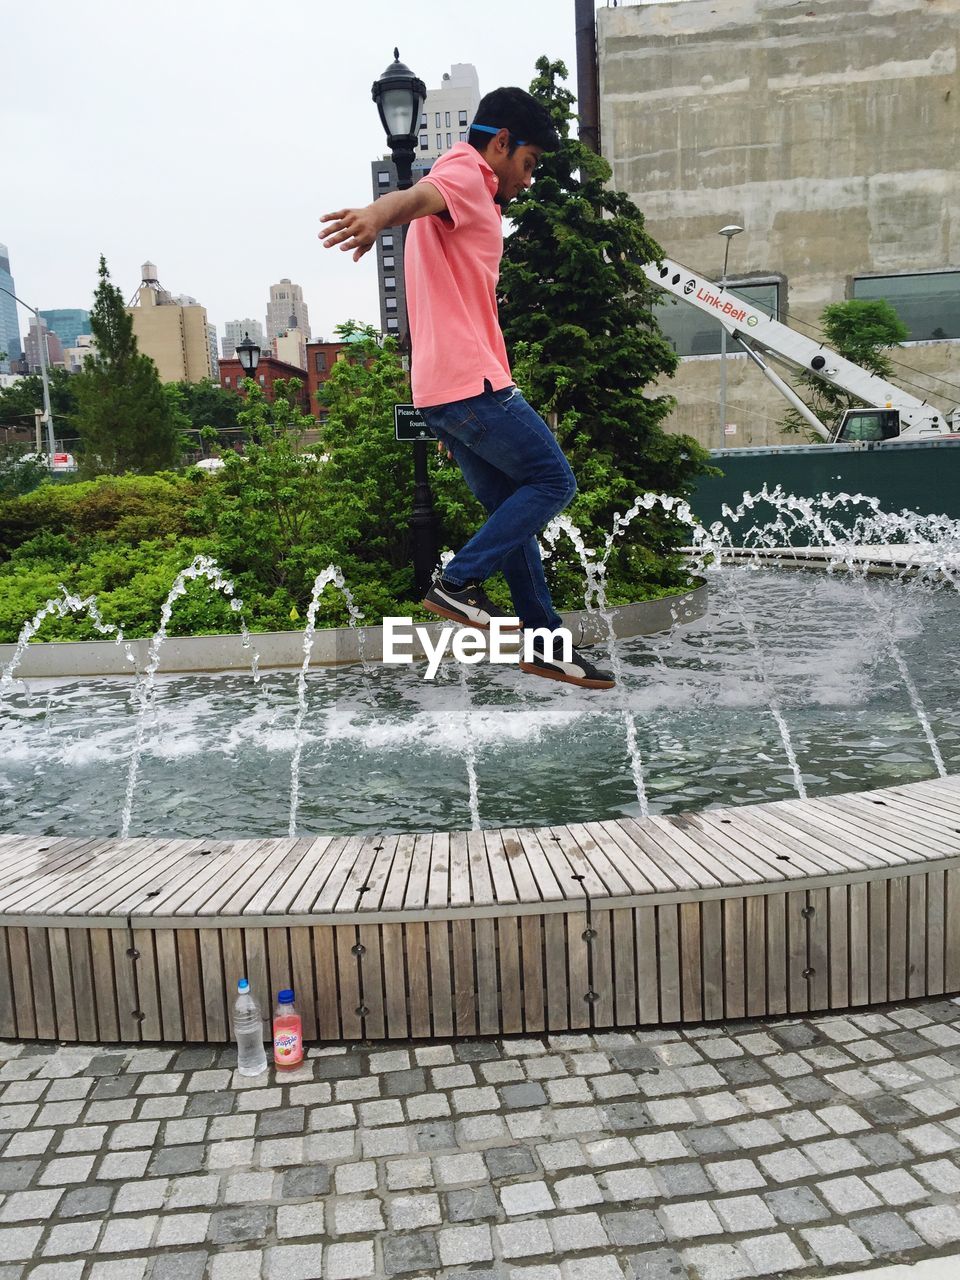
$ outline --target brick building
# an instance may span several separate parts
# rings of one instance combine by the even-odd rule
[[[285,380],[296,378],[304,384],[298,398],[301,408],[306,412],[313,413],[303,369],[279,360],[268,354],[262,354],[256,372],[256,378],[264,392],[265,398],[269,401],[274,400],[273,385],[278,379]],[[238,358],[220,360],[220,386],[227,390],[238,391],[240,382],[246,376]],[[239,394],[245,395],[244,390],[239,390]]]
[[[347,344],[340,342],[315,341],[307,343],[306,349],[307,354],[306,384],[309,397],[310,412],[321,421],[325,420],[326,414],[322,399],[318,400],[317,394],[329,377],[332,370]]]

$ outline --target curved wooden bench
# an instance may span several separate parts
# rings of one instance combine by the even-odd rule
[[[953,777],[865,793],[552,828],[350,838],[328,836],[219,842],[209,840],[0,838],[0,1037],[104,1041],[225,1041],[236,978],[245,972],[265,1011],[279,987],[294,985],[309,1040],[465,1036],[701,1021],[833,1009],[960,991],[960,778]]]

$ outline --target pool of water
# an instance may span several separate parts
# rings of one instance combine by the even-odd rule
[[[423,666],[317,669],[308,676],[295,830],[299,833],[411,832],[471,827],[469,761],[475,770],[475,812],[482,827],[546,825],[637,815],[642,811],[627,741],[627,716],[635,729],[649,811],[659,813],[789,798],[797,794],[795,776],[772,707],[779,710],[810,797],[931,778],[939,769],[896,655],[903,659],[947,772],[960,772],[960,595],[900,583],[738,568],[710,575],[710,612],[697,623],[618,646],[626,677],[616,692],[590,692],[525,675],[515,667],[445,664],[435,682],[423,680]],[[265,672],[257,684],[249,674],[160,677],[147,718],[128,834],[227,838],[287,835],[291,815],[291,765],[296,750],[297,672]],[[140,705],[132,679],[32,682],[9,689],[0,705],[0,831],[118,836]]]

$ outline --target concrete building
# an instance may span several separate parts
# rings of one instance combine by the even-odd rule
[[[307,343],[299,328],[292,326],[287,330],[282,332],[272,339],[272,348],[274,356],[279,360],[305,371],[307,367]]]
[[[613,167],[612,185],[630,193],[666,254],[717,281],[722,271],[725,223],[745,228],[731,241],[728,279],[800,331],[816,334],[823,305],[851,298],[885,297],[911,330],[905,349],[895,352],[894,381],[915,392],[919,386],[942,411],[957,403],[940,380],[960,385],[960,74],[960,0],[825,0],[799,5],[790,0],[681,0],[601,9],[596,13],[601,150]],[[720,441],[718,327],[681,304],[671,304],[663,325],[685,358],[677,377],[662,384],[680,402],[668,425],[715,447]],[[741,353],[727,356],[729,445],[777,443],[786,403]]]
[[[16,301],[6,293],[0,291],[0,373],[11,373],[11,361],[18,361],[22,353],[22,349]],[[0,287],[15,294],[15,284],[11,273],[8,249],[6,245],[0,244]]]
[[[77,346],[79,335],[90,335],[90,312],[83,309],[64,309],[44,310],[40,309],[40,315],[47,325],[51,333],[56,335],[65,349]]]
[[[224,359],[232,358],[237,347],[243,340],[245,335],[249,335],[251,341],[265,351],[269,346],[261,322],[250,318],[227,321],[225,327],[225,335],[222,341],[221,353]]]
[[[468,125],[473,120],[481,96],[476,68],[471,64],[453,64],[437,89],[429,89],[420,121],[419,146],[413,169],[413,182],[429,171],[436,159],[454,143],[467,140]],[[404,287],[402,228],[389,228],[379,236],[377,246],[378,279],[382,333],[403,337],[402,324],[406,304]],[[372,191],[374,199],[397,188],[396,170],[390,158],[386,157],[371,164]]]
[[[266,334],[268,341],[289,330],[291,314],[296,317],[297,326],[303,334],[306,342],[310,340],[310,331],[308,309],[303,300],[302,288],[288,278],[284,278],[277,284],[270,286],[267,314]]]
[[[38,325],[37,317],[31,315],[27,334],[24,341],[24,354],[29,374],[39,373],[42,366],[40,342],[45,342],[47,369],[64,365],[64,353],[62,344],[56,334],[50,331],[45,321],[41,320]]]
[[[176,297],[160,286],[155,264],[147,262],[142,267],[142,281],[132,304],[127,310],[133,319],[134,332],[141,352],[153,358],[162,382],[190,381],[195,382],[212,376],[206,309],[184,294]]]
[[[219,382],[219,359],[217,330],[215,325],[208,321],[207,328],[208,348],[211,370],[211,377],[214,382]]]
[[[88,355],[95,356],[97,348],[94,338],[88,334],[79,334],[75,345],[63,348],[63,362],[67,371],[73,373],[82,370],[85,359]]]

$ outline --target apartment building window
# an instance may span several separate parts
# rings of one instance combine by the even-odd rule
[[[436,147],[437,151],[442,151],[442,136],[439,132],[436,135]]]
[[[395,259],[393,255],[384,255],[382,262],[384,269],[392,269],[395,265]]]
[[[667,295],[653,306],[653,313],[664,335],[680,356],[716,355],[720,353],[721,326],[710,317],[684,302]],[[763,313],[779,320],[781,281],[754,281],[731,285],[728,291]],[[728,351],[731,345],[728,340]]]
[[[231,375],[225,375],[224,381],[226,386],[231,386]]]
[[[451,114],[448,110],[445,113],[445,127],[448,128],[451,126]]]
[[[389,331],[397,331],[399,328],[399,323],[398,319],[394,318],[388,318],[387,323],[387,327]]]
[[[392,234],[384,234],[381,238],[381,243],[384,248],[393,248],[394,239]]]
[[[388,311],[396,311],[398,303],[396,297],[385,298],[385,306]]]
[[[467,142],[467,131],[461,129],[459,136],[459,140],[462,142]]]
[[[421,129],[426,128],[428,119],[426,112],[423,112],[420,117],[420,121],[419,124]]]
[[[261,374],[259,377],[259,382],[261,386],[265,386],[265,375]]]
[[[421,150],[429,150],[429,138],[427,133],[421,133],[419,139],[419,145]]]
[[[435,113],[435,126],[438,130],[441,126],[441,114],[439,111]]]
[[[378,171],[378,184],[381,186],[387,186],[390,184],[391,178],[389,171],[382,171]]]
[[[327,368],[327,359],[326,352],[315,352],[315,372],[320,373],[325,372]]]
[[[960,271],[946,271],[882,276],[862,276],[854,278],[852,293],[854,299],[874,300],[884,299],[892,306],[908,330],[907,341],[922,341],[960,338]]]
[[[396,289],[396,280],[395,276],[384,276],[384,289]]]
[[[467,116],[467,112],[464,110],[460,110],[458,114],[458,122],[460,127],[466,126],[468,122]]]
[[[452,135],[448,132],[446,135],[446,145],[448,149],[452,144]]]

